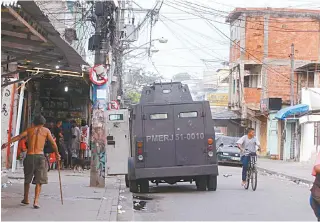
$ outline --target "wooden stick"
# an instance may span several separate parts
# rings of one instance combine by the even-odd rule
[[[63,201],[62,186],[61,180],[60,167],[60,160],[58,160],[58,170],[59,178],[60,190],[61,202],[63,206]]]

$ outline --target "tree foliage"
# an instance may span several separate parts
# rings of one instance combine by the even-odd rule
[[[188,73],[179,73],[175,75],[174,75],[172,79],[173,79],[173,81],[181,82],[186,80],[190,80],[191,79],[191,75]]]
[[[124,93],[125,99],[130,100],[132,105],[133,104],[138,103],[140,99],[141,93],[141,91],[143,87],[159,81],[163,78],[159,75],[151,72],[147,72],[143,71],[136,69],[138,70],[130,70],[126,79],[124,86]]]
[[[136,104],[139,103],[140,97],[141,97],[141,93],[135,91],[131,91],[126,93],[127,98],[131,101],[132,104]]]
[[[143,88],[142,87],[153,83],[154,82],[161,80],[162,78],[161,76],[151,72],[147,72],[139,70],[135,70],[133,71],[131,70],[128,75],[129,75],[127,79],[129,80],[126,83],[126,88],[131,90],[133,89],[139,91]]]

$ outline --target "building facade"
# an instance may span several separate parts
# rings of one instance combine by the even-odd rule
[[[238,112],[241,116],[242,122],[242,126],[255,128],[257,136],[260,139],[263,153],[276,156],[276,158],[280,158],[279,154],[277,150],[278,142],[278,121],[274,119],[275,112],[283,107],[290,105],[290,76],[291,70],[311,62],[319,60],[320,54],[320,35],[319,31],[320,21],[320,10],[283,9],[267,8],[238,8],[229,14],[227,21],[230,23],[230,30],[232,42],[230,46],[230,69],[231,73],[229,81],[229,98],[228,105],[230,109]],[[297,73],[294,76],[294,99],[295,105],[298,101],[298,95],[300,84]],[[261,109],[261,105],[266,105],[260,102],[268,100],[268,105]],[[290,56],[293,48],[294,57]],[[292,66],[291,58],[294,59],[294,65]]]

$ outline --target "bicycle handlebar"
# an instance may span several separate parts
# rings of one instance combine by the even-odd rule
[[[250,152],[249,155],[252,156],[257,156],[257,153],[255,152]],[[245,149],[245,151],[250,151],[247,149]]]

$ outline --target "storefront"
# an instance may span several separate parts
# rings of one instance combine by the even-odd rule
[[[290,106],[279,110],[275,116],[276,119],[278,119],[278,148],[279,158],[282,160],[289,160],[300,161],[300,144],[301,136],[300,131],[299,120],[298,122],[300,116],[306,114],[309,110],[309,105],[305,104],[297,104],[299,105]]]
[[[36,90],[32,92],[32,103],[31,114],[32,118],[34,115],[41,114],[46,118],[47,122],[53,122],[53,123],[57,120],[63,120],[68,117],[74,120],[76,120],[79,125],[81,124],[81,120],[90,120],[90,104],[91,104],[89,96],[90,96],[90,86],[85,82],[83,78],[79,77],[55,76],[49,76],[33,81],[33,89]]]

